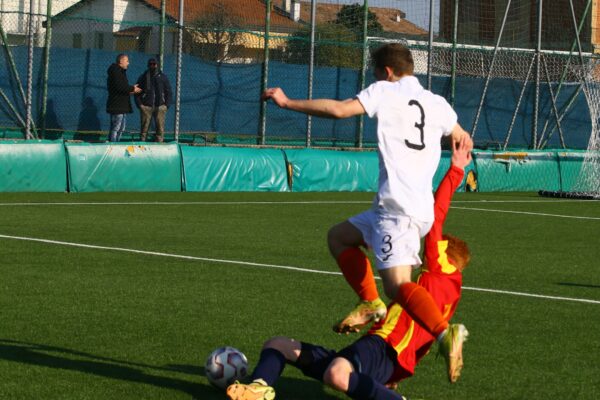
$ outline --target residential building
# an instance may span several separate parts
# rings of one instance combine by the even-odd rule
[[[27,43],[27,34],[29,27],[30,0],[0,0],[0,23],[6,35],[10,45],[18,45]],[[41,45],[45,30],[41,22],[46,19],[48,0],[36,0],[34,4],[36,6],[33,10],[34,18],[34,33],[36,40],[36,45]],[[57,14],[81,0],[52,0],[51,10],[53,15]]]

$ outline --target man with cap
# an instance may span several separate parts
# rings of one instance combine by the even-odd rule
[[[136,96],[136,103],[140,110],[141,120],[141,124],[140,141],[146,141],[148,132],[152,119],[154,119],[156,128],[156,142],[164,142],[164,130],[166,113],[172,99],[172,90],[167,76],[161,71],[155,58],[148,59],[148,68],[139,78],[137,83],[143,92]]]

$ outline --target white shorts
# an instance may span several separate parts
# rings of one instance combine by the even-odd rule
[[[432,226],[432,222],[423,222],[404,215],[382,215],[371,209],[348,219],[351,224],[361,231],[364,241],[373,251],[376,258],[376,266],[378,270],[399,266],[410,265],[417,269],[422,263],[419,255],[421,238],[425,236]]]

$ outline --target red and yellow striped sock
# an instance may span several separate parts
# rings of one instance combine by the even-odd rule
[[[338,256],[337,263],[346,280],[362,301],[373,301],[379,298],[378,292],[370,262],[364,252],[359,247],[352,247],[345,250]]]

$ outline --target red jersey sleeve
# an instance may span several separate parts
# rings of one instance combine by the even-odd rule
[[[437,270],[439,267],[438,259],[439,257],[438,242],[442,240],[442,230],[450,205],[453,194],[460,185],[464,176],[464,171],[456,166],[452,165],[442,180],[435,194],[434,217],[434,222],[429,232],[425,237],[424,252],[428,271]]]

